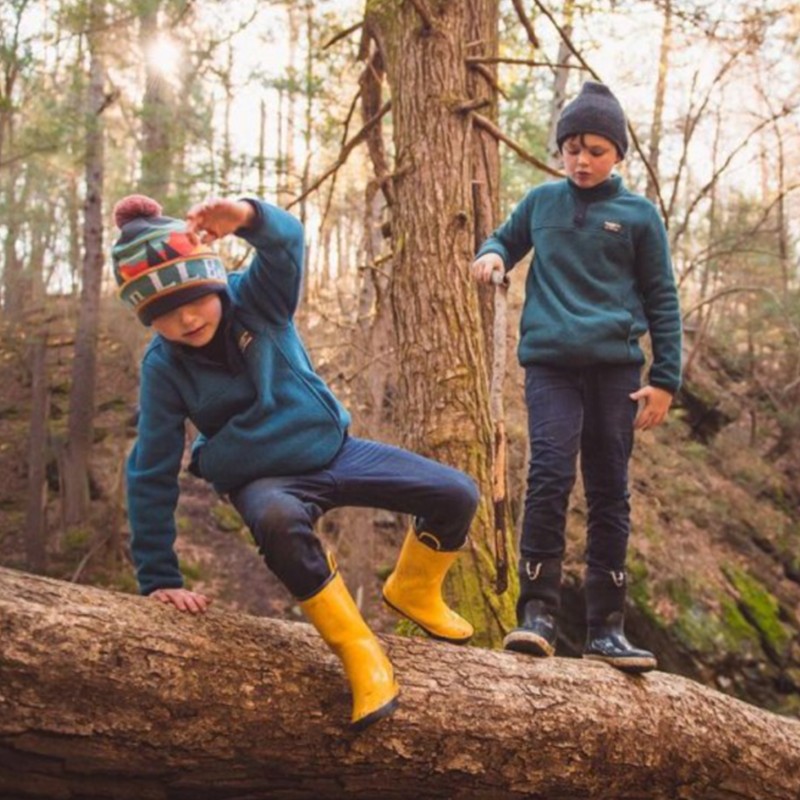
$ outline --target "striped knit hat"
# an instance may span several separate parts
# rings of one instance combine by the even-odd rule
[[[194,237],[188,236],[185,222],[162,215],[162,208],[156,201],[143,195],[130,195],[119,201],[113,211],[115,223],[122,233],[112,249],[113,268],[122,301],[136,312],[143,323],[149,326],[155,318],[204,295],[214,292],[224,293],[227,288],[226,270],[218,256]]]

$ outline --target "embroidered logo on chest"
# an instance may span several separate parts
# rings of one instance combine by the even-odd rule
[[[617,222],[609,221],[605,221],[603,224],[604,229],[611,232],[618,233],[622,230],[622,224]]]

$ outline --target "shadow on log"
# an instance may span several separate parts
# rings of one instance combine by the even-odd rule
[[[89,798],[123,800],[256,800],[260,798],[490,798],[690,800],[799,800],[800,788],[800,722],[773,715],[685,679],[661,673],[632,678],[602,664],[569,659],[534,660],[524,656],[390,636],[385,640],[401,684],[401,707],[394,716],[357,735],[346,730],[351,701],[340,665],[309,625],[213,611],[197,619],[145,599],[0,569],[0,798]]]

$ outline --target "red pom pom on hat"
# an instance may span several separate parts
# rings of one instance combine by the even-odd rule
[[[116,226],[120,229],[125,225],[135,219],[162,216],[162,206],[155,200],[147,196],[138,194],[134,194],[125,197],[116,203],[113,210],[113,215]]]

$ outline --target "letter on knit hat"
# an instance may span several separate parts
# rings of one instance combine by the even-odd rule
[[[153,199],[143,195],[130,195],[119,201],[113,211],[115,222],[120,229],[121,235],[112,249],[113,268],[121,300],[136,311],[144,325],[150,325],[153,319],[186,303],[212,292],[225,292],[227,287],[227,277],[223,264],[216,254],[187,233],[185,222],[162,215],[162,207]]]
[[[557,124],[556,138],[559,151],[565,140],[578,134],[593,134],[603,136],[615,144],[621,157],[625,157],[628,147],[627,126],[624,113],[618,100],[604,84],[591,81],[586,81],[578,96],[563,109]]]

